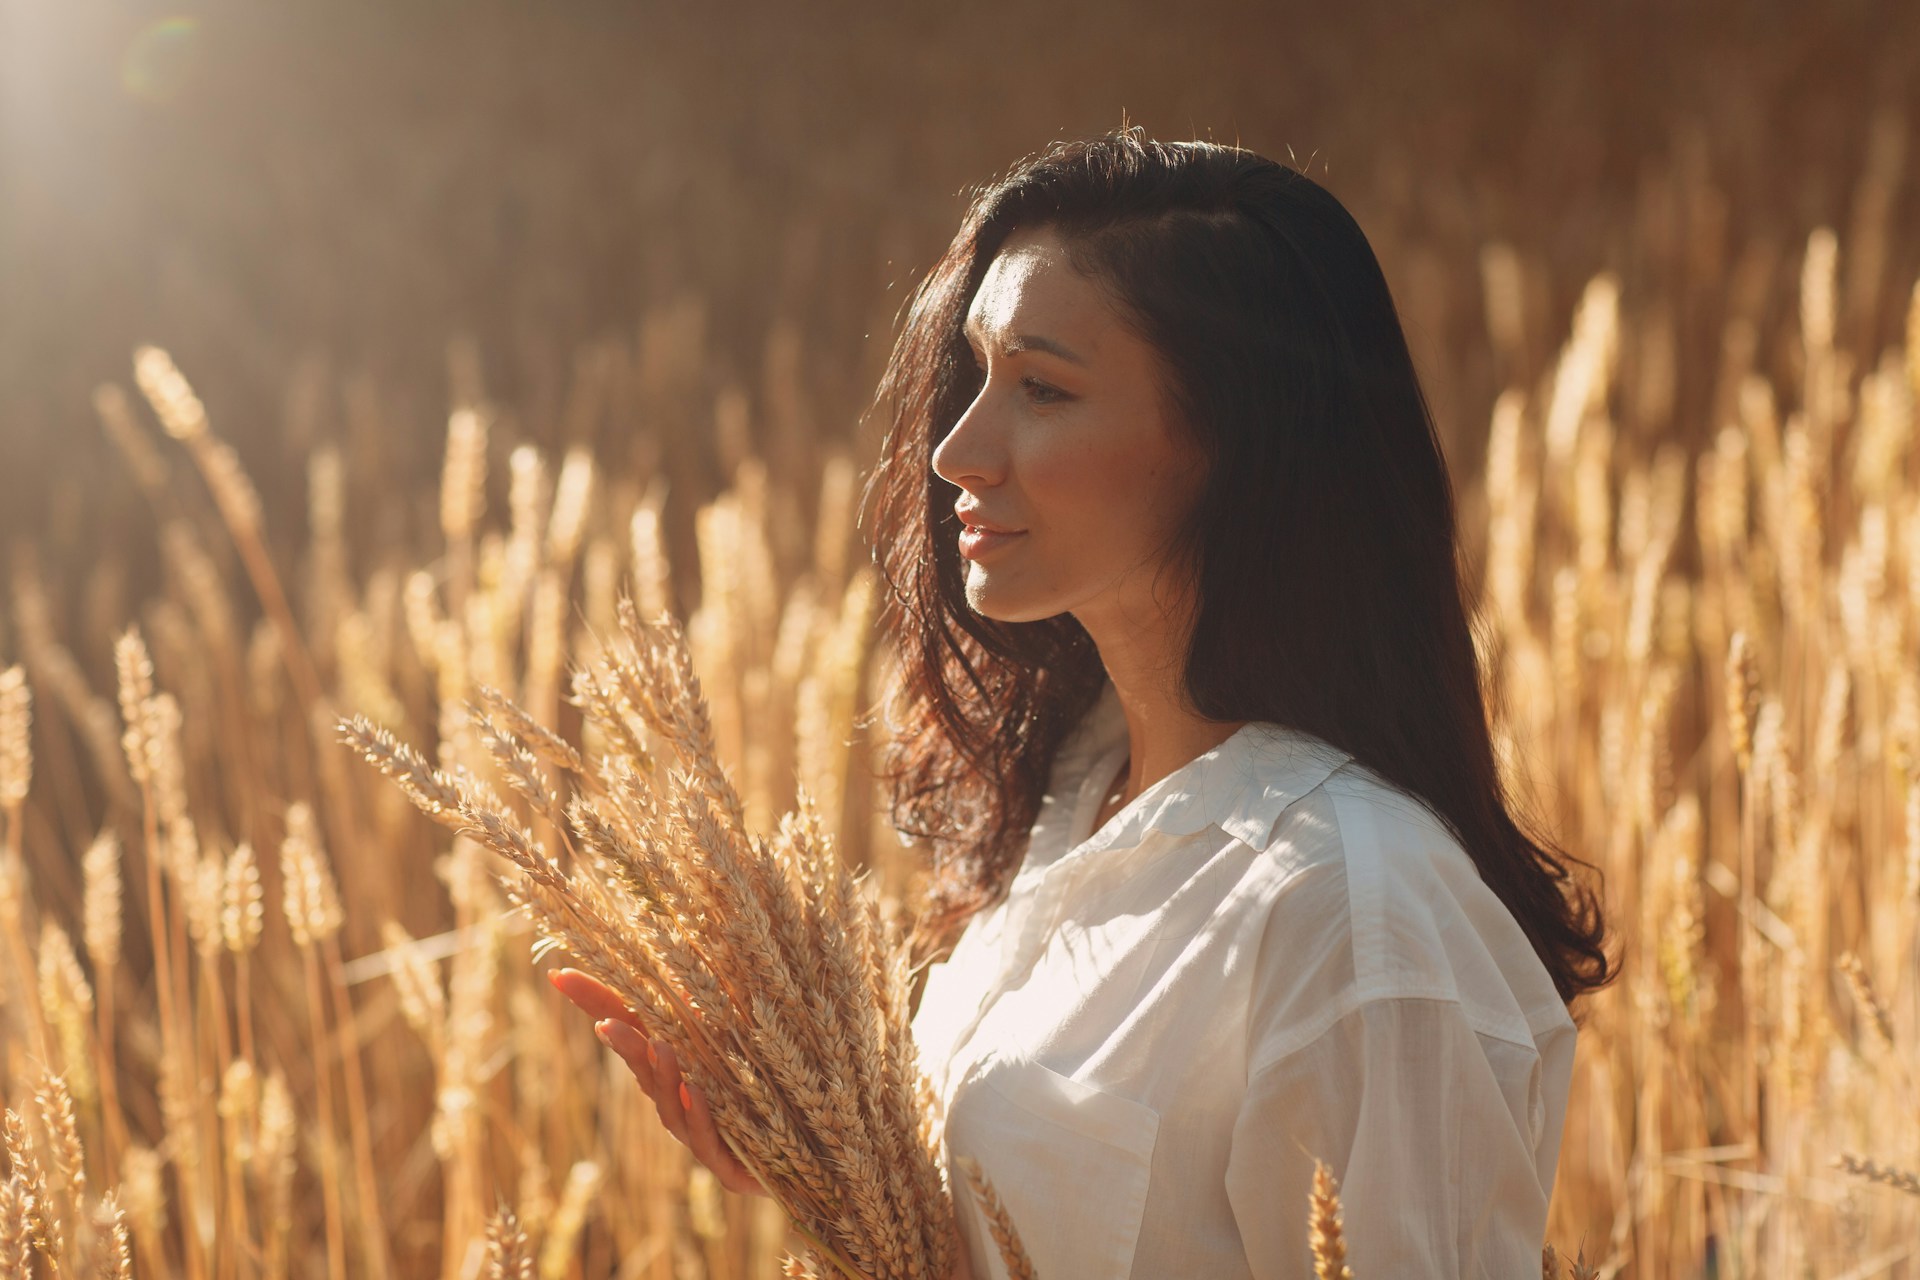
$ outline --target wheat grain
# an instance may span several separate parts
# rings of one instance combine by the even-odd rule
[[[142,728],[140,739],[146,758],[145,775],[162,841],[162,865],[184,892],[198,864],[199,851],[195,825],[189,811],[189,799],[186,786],[186,763],[181,744],[182,717],[178,702],[171,693],[161,692],[149,695],[142,709]]]
[[[591,785],[586,765],[579,752],[556,733],[535,721],[492,686],[481,685],[476,688],[482,706],[503,728],[543,761],[561,770],[575,783]]]
[[[19,822],[19,810],[24,805],[30,786],[32,771],[31,731],[31,693],[23,667],[16,665],[0,671],[0,808],[8,811],[9,827]]]
[[[591,452],[575,445],[567,450],[556,486],[547,533],[546,552],[548,562],[565,572],[576,557],[586,522],[593,492],[595,475]]]
[[[61,1069],[85,1100],[92,1101],[95,1089],[89,1046],[89,1021],[95,1009],[93,990],[75,956],[69,936],[61,925],[49,923],[42,929],[37,967],[40,1007],[60,1046]]]
[[[506,548],[505,573],[498,588],[501,598],[516,611],[539,566],[548,497],[545,462],[538,450],[527,444],[513,449],[509,459],[510,482],[509,493],[510,531]]]
[[[487,1264],[489,1280],[535,1280],[534,1260],[527,1232],[522,1228],[511,1208],[502,1204],[488,1226]]]
[[[32,1225],[34,1209],[33,1187],[21,1169],[13,1166],[8,1177],[0,1186],[0,1274],[12,1280],[31,1280],[34,1243]]]
[[[1316,1157],[1309,1206],[1310,1242],[1317,1280],[1353,1280],[1352,1271],[1346,1266],[1346,1249],[1342,1229],[1338,1182],[1325,1164]]]
[[[298,802],[287,807],[286,833],[281,852],[281,871],[284,888],[283,910],[297,945],[308,947],[338,931],[343,919],[335,885],[320,840],[318,825],[309,806]]]
[[[65,1082],[59,1075],[49,1072],[43,1074],[34,1096],[47,1134],[55,1167],[68,1208],[78,1218],[86,1196],[87,1184],[84,1155],[73,1105],[73,1097]]]
[[[190,874],[184,878],[184,893],[189,934],[203,963],[211,965],[217,961],[225,945],[223,931],[224,861],[217,853],[192,861]]]
[[[442,531],[450,544],[469,540],[485,507],[486,461],[489,427],[486,417],[475,407],[463,405],[450,414],[440,497],[440,518]]]
[[[1894,1034],[1890,1012],[1878,995],[1865,965],[1855,953],[1848,951],[1837,957],[1837,965],[1843,973],[1855,1000],[1866,1014],[1882,1047],[1890,1052],[1895,1048]]]
[[[989,1230],[1011,1280],[1034,1280],[1035,1272],[1011,1220],[992,1185],[975,1158],[961,1155],[955,1161],[962,1171],[975,1198],[987,1220]]]
[[[24,1118],[11,1109],[7,1109],[0,1124],[9,1167],[14,1177],[24,1183],[27,1191],[24,1198],[26,1225],[34,1249],[57,1262],[65,1256],[65,1239],[62,1222],[52,1198],[44,1165],[40,1161]]]
[[[661,523],[660,505],[661,495],[656,490],[634,513],[630,521],[629,536],[631,551],[633,589],[644,616],[655,617],[671,610],[671,576]]]
[[[231,853],[224,869],[221,916],[221,934],[227,950],[238,955],[251,952],[258,946],[264,925],[264,895],[257,862],[250,844],[242,840]]]
[[[95,1215],[96,1222],[104,1227],[99,1236],[101,1244],[94,1274],[102,1280],[133,1280],[131,1245],[126,1212],[120,1208],[117,1194],[110,1190],[102,1198]]]
[[[226,1146],[234,1167],[249,1164],[255,1159],[259,1137],[260,1079],[251,1062],[244,1058],[238,1058],[229,1064],[221,1078],[216,1112],[226,1124]]]
[[[808,1250],[805,1258],[793,1255],[786,1255],[782,1260],[782,1275],[790,1280],[824,1280],[831,1273],[826,1269],[830,1266],[816,1251]]]
[[[138,384],[152,406],[164,429],[176,440],[189,441],[203,436],[207,431],[207,419],[204,407],[167,352],[154,346],[142,346],[135,351],[135,371]]]
[[[122,917],[121,847],[117,833],[110,827],[100,831],[83,856],[83,939],[88,955],[96,969],[105,973],[117,965],[120,952]],[[103,990],[108,980],[103,977]]]

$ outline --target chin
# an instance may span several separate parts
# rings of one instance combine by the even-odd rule
[[[1040,621],[1057,616],[1065,611],[1053,602],[1046,602],[1020,597],[1008,591],[996,591],[990,583],[979,582],[970,574],[966,590],[967,603],[975,613],[998,622],[1011,623]]]

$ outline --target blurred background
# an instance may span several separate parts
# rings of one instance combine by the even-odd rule
[[[1597,999],[1582,1045],[1548,1237],[1616,1276],[1915,1275],[1911,1189],[1920,1143],[1909,1069],[1920,989],[1920,464],[1912,447],[1920,371],[1920,6],[1910,0],[1290,3],[979,0],[966,6],[462,0],[53,4],[0,0],[0,656],[31,689],[34,784],[21,800],[0,786],[1,850],[29,890],[0,898],[11,981],[0,981],[0,1096],[27,1097],[44,1048],[73,1082],[96,1189],[119,1187],[144,1275],[478,1275],[496,1207],[516,1206],[544,1278],[768,1275],[782,1238],[768,1204],[723,1196],[644,1115],[581,1021],[554,1007],[467,842],[446,840],[332,741],[332,716],[360,711],[444,762],[487,767],[458,704],[472,679],[505,687],[542,723],[597,745],[562,693],[562,658],[591,657],[621,589],[685,617],[722,748],[762,826],[808,784],[847,856],[908,902],[913,858],[886,829],[861,712],[884,686],[871,580],[849,503],[879,444],[866,410],[910,294],[954,232],[969,195],[1051,141],[1138,123],[1151,138],[1235,141],[1307,171],[1351,209],[1382,260],[1449,455],[1492,677],[1510,707],[1501,757],[1566,849],[1603,866],[1628,976]],[[327,954],[278,906],[299,803],[331,850],[345,919]],[[125,714],[175,725],[179,803],[156,818],[119,753]],[[206,868],[266,902],[264,933],[222,935],[205,911]],[[107,882],[106,834],[128,858],[125,940],[87,924]],[[133,693],[115,640],[136,622],[151,643],[160,701]],[[317,1201],[352,1144],[355,1182],[342,1203]],[[175,373],[201,398],[213,438],[180,413]],[[1883,1161],[1841,1182],[1840,1151]]]
[[[579,352],[591,342],[635,343],[648,315],[697,311],[701,355],[657,375],[691,402],[742,386],[761,439],[768,377],[792,378],[814,431],[847,436],[872,390],[904,298],[955,229],[967,192],[1051,140],[1137,121],[1154,137],[1234,140],[1305,168],[1351,207],[1383,261],[1444,432],[1470,467],[1498,389],[1539,375],[1586,279],[1605,267],[1657,306],[1624,355],[1672,365],[1672,395],[1633,414],[1634,430],[1680,432],[1709,423],[1722,319],[1749,300],[1763,323],[1792,308],[1792,255],[1814,225],[1912,227],[1920,212],[1912,180],[1866,188],[1877,137],[1883,168],[1899,174],[1917,109],[1920,12],[1910,3],[1404,3],[978,3],[962,6],[462,2],[51,6],[7,0],[0,43],[0,505],[7,534],[124,543],[113,523],[131,484],[109,467],[87,398],[99,380],[125,377],[133,343],[166,345],[268,491],[317,436],[338,436],[380,476],[435,465],[451,336],[476,342],[489,394],[513,409],[516,433],[543,444],[588,435],[613,466],[634,422],[565,410]],[[1884,232],[1875,267],[1897,287],[1849,291],[1848,334],[1878,334],[1897,321],[1920,246]],[[1480,254],[1490,242],[1512,247],[1526,283],[1518,349],[1499,352],[1488,340]],[[288,435],[288,394],[314,368],[332,393]],[[769,371],[770,334],[791,330],[787,368]],[[717,456],[686,441],[717,480]]]

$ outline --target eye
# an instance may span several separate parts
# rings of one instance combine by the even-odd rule
[[[1036,404],[1056,404],[1073,398],[1054,387],[1031,376],[1021,378],[1021,384],[1034,398]],[[987,375],[987,368],[980,358],[978,350],[974,349],[974,369],[984,380]]]
[[[1070,398],[1056,388],[1031,377],[1022,378],[1022,386],[1034,394],[1038,403],[1055,403]]]

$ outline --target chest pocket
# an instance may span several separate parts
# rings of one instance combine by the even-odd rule
[[[950,1154],[977,1158],[1013,1222],[1037,1274],[1049,1280],[1118,1280],[1129,1275],[1143,1219],[1159,1115],[1143,1103],[1081,1083],[1033,1062],[993,1060],[957,1091],[946,1131]],[[1008,1274],[962,1174],[953,1184],[978,1277],[1004,1277]]]

